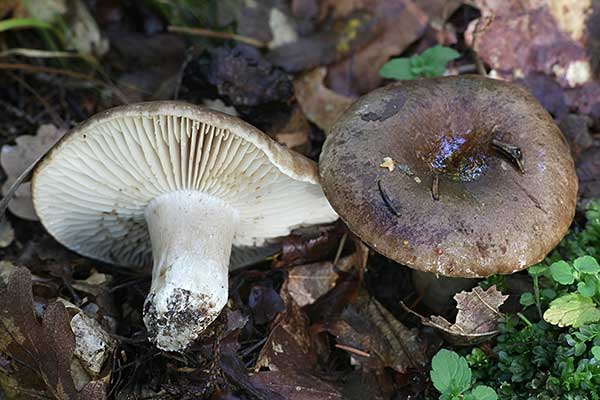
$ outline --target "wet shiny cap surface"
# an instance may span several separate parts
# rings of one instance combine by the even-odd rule
[[[535,99],[523,89],[513,84],[476,76],[461,76],[398,82],[367,94],[346,111],[333,127],[324,145],[320,160],[320,172],[325,193],[334,208],[352,231],[381,254],[413,268],[448,276],[477,277],[516,272],[543,259],[565,234],[574,216],[578,183],[568,146],[551,117]],[[393,171],[380,167],[385,156],[396,162]]]

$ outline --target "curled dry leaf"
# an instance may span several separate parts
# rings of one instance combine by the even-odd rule
[[[74,354],[79,360],[86,371],[93,378],[99,378],[103,366],[116,347],[116,342],[103,328],[96,320],[86,316],[84,312],[80,311],[71,320],[70,325],[75,337],[76,344]]]
[[[5,248],[9,246],[13,241],[15,237],[15,233],[12,226],[8,220],[5,219],[0,222],[0,248]]]
[[[416,331],[409,329],[399,321],[380,303],[363,292],[359,296],[356,302],[344,310],[339,320],[334,323],[326,325],[325,330],[335,336],[337,341],[337,346],[349,352],[354,363],[361,366],[362,370],[380,370],[384,367],[389,367],[400,373],[404,373],[411,368],[417,368],[425,366],[428,361],[427,352],[424,344],[420,340]]]
[[[326,133],[341,114],[351,105],[354,100],[353,98],[341,95],[326,87],[324,83],[324,79],[327,73],[327,69],[323,67],[319,67],[307,72],[301,75],[294,80],[295,95],[301,107],[308,119],[314,123]]]
[[[2,388],[10,398],[50,398],[64,400],[105,399],[104,383],[97,381],[89,382],[81,391],[77,391],[71,372],[71,366],[75,349],[75,339],[69,323],[69,317],[64,305],[58,301],[47,306],[41,323],[37,320],[34,311],[30,271],[25,268],[17,268],[9,277],[7,288],[0,293],[0,354],[10,362],[9,368],[0,370]]]
[[[12,186],[19,177],[26,171],[57,142],[65,132],[50,124],[40,126],[35,136],[29,135],[24,135],[20,136],[15,140],[17,145],[4,145],[1,150],[0,155],[0,163],[7,176],[7,179],[2,187],[3,196],[7,196]],[[33,207],[30,183],[28,182],[21,185],[8,205],[10,211],[21,218],[29,220],[38,220]]]
[[[472,291],[468,292],[463,291],[453,296],[457,303],[458,312],[456,318],[456,322],[452,324],[444,318],[440,316],[432,316],[430,320],[421,316],[423,324],[436,328],[441,330],[446,340],[456,345],[475,345],[491,339],[497,332],[496,328],[498,321],[501,316],[499,309],[508,297],[497,290],[495,285],[484,291],[481,287],[477,286]]]

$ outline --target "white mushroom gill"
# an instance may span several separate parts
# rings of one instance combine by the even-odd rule
[[[250,246],[263,244],[265,240],[286,235],[297,226],[333,221],[338,217],[328,204],[317,181],[316,168],[306,160],[278,146],[262,133],[240,121],[191,106],[172,103],[149,103],[152,107],[126,106],[91,120],[76,129],[43,161],[34,174],[33,194],[36,211],[47,230],[61,243],[80,254],[118,265],[139,266],[154,262],[151,292],[145,303],[145,320],[151,339],[163,350],[182,351],[218,314],[227,300],[227,267],[231,246]],[[306,164],[314,169],[304,171]]]

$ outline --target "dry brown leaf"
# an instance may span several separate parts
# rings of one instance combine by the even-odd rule
[[[284,283],[281,292],[285,307],[285,312],[279,314],[274,323],[271,331],[265,344],[259,354],[255,369],[266,368],[272,371],[285,370],[291,372],[304,370],[309,371],[317,363],[316,355],[312,349],[310,339],[308,332],[308,318],[288,293],[287,283]]]
[[[472,45],[481,59],[493,69],[489,75],[498,78],[517,81],[528,87],[549,110],[560,117],[570,109],[582,114],[587,114],[600,119],[600,84],[594,79],[592,55],[584,42],[589,33],[586,28],[587,18],[592,14],[592,0],[585,0],[574,2],[570,0],[512,0],[508,1],[488,0],[473,0],[473,4],[481,10],[483,19],[472,21],[465,35],[467,42]],[[547,96],[560,97],[560,101],[566,103],[561,107],[548,107]],[[543,78],[544,77],[559,85],[561,89],[558,94],[552,85]]]
[[[338,93],[348,95],[360,95],[372,90],[379,86],[382,81],[378,70],[393,56],[397,56],[424,33],[428,19],[425,13],[410,0],[358,0],[350,2],[346,1],[329,0],[324,3],[323,7],[332,7],[337,15],[350,12],[349,7],[354,7],[352,12],[367,12],[372,14],[375,26],[374,30],[378,33],[368,44],[360,48],[349,57],[329,67],[326,85]]]
[[[319,67],[307,72],[301,75],[294,80],[294,84],[295,94],[298,101],[307,118],[327,133],[337,119],[353,102],[353,98],[341,95],[333,91],[325,86],[324,81],[327,71],[325,67]]]
[[[475,287],[472,291],[468,292],[463,291],[453,296],[457,303],[458,312],[456,318],[456,322],[452,324],[444,318],[440,316],[432,316],[430,320],[422,318],[424,324],[441,330],[447,340],[456,345],[474,345],[490,339],[497,333],[496,327],[499,319],[502,315],[499,310],[500,307],[508,297],[497,290],[495,285],[489,288],[485,291],[479,286]]]
[[[31,274],[27,268],[18,268],[10,274],[7,288],[0,293],[0,354],[10,362],[10,368],[0,370],[1,380],[4,390],[10,398],[51,398],[61,400],[92,399],[104,399],[105,395],[104,383],[98,381],[90,382],[81,391],[77,391],[71,372],[71,367],[75,345],[75,339],[70,326],[68,313],[62,303],[56,302],[49,305],[45,311],[41,323],[37,320],[34,311],[31,284]]]
[[[331,383],[326,382],[312,375],[300,372],[296,373],[292,371],[266,371],[255,374],[249,378],[253,383],[260,383],[269,389],[278,393],[286,399],[291,400],[340,400],[345,398],[338,387]]]
[[[350,354],[354,363],[359,365],[365,370],[381,370],[385,367],[389,367],[400,373],[405,373],[408,369],[422,367],[427,364],[428,360],[426,348],[419,338],[416,332],[407,328],[376,300],[369,297],[364,291],[354,304],[345,309],[340,320],[326,326],[326,330],[335,336],[338,344]]]
[[[17,145],[4,145],[1,150],[0,155],[0,163],[8,178],[2,186],[3,195],[7,195],[9,190],[18,177],[32,165],[35,161],[49,150],[62,136],[65,132],[49,124],[40,126],[35,136],[29,135],[25,135],[19,136],[15,141]],[[21,185],[17,191],[14,197],[9,203],[8,207],[11,212],[21,218],[29,220],[38,220],[33,207],[30,183],[28,182]]]

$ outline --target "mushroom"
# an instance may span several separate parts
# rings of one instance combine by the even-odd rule
[[[232,245],[246,248],[265,244],[268,239],[286,235],[296,226],[328,222],[337,218],[322,192],[315,163],[275,142],[256,128],[234,117],[181,102],[161,101],[122,106],[100,113],[69,132],[48,154],[36,169],[33,178],[33,197],[35,209],[44,227],[64,246],[83,255],[116,265],[137,266],[149,264],[153,260],[152,285],[144,305],[144,319],[150,338],[159,348],[170,351],[182,351],[218,316],[228,299],[228,266]]]
[[[442,275],[470,278],[512,273],[542,260],[559,242],[566,232],[574,216],[578,183],[568,146],[560,131],[544,108],[524,89],[513,84],[477,76],[460,76],[397,82],[376,90],[362,97],[339,118],[326,139],[320,159],[320,171],[324,191],[331,204],[352,231],[381,254],[415,269]],[[393,171],[380,166],[385,157],[393,158]]]

